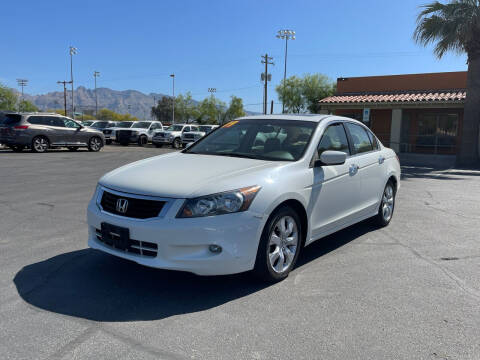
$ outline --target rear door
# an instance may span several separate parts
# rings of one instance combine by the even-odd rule
[[[317,147],[317,156],[313,159],[319,158],[322,152],[328,150],[341,151],[347,153],[347,158],[345,163],[340,165],[335,165],[312,168],[314,181],[312,188],[312,192],[310,206],[312,207],[311,212],[312,236],[319,237],[331,232],[341,227],[346,223],[351,221],[355,218],[359,208],[359,201],[360,181],[355,166],[355,158],[350,156],[350,149],[343,123],[339,122],[328,125],[323,134]]]
[[[353,149],[353,155],[359,168],[358,170],[361,183],[360,199],[361,203],[362,212],[366,214],[372,213],[376,211],[383,191],[385,167],[384,162],[375,137],[370,132],[367,128],[355,123],[346,122],[345,125],[351,141]],[[372,143],[374,137],[375,141]]]

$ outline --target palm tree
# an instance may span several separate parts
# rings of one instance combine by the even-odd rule
[[[465,166],[474,164],[479,162],[480,154],[479,140],[480,104],[480,0],[453,0],[446,4],[436,2],[422,6],[423,9],[418,16],[416,29],[414,33],[414,38],[416,42],[425,46],[430,43],[435,43],[435,55],[440,59],[446,52],[451,51],[461,54],[466,53],[468,66],[467,93],[462,130],[462,141],[459,153],[457,157],[457,164]]]

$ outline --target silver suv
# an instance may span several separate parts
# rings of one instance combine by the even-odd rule
[[[140,146],[145,146],[150,140],[151,142],[155,131],[163,130],[163,124],[159,121],[135,121],[130,128],[126,129],[116,129],[115,132],[116,141],[122,145],[127,146],[131,143],[136,143]]]
[[[99,151],[103,146],[105,142],[104,136],[102,132],[86,127],[71,119],[54,113],[9,113],[4,115],[4,119],[0,124],[0,142],[6,145],[16,152],[21,152],[24,148],[29,148],[34,152],[44,153],[50,148],[65,147],[72,151],[74,151],[81,147],[85,147],[92,151]]]

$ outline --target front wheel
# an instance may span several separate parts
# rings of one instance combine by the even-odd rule
[[[390,222],[392,218],[395,206],[395,196],[396,194],[394,185],[392,181],[389,181],[386,185],[384,190],[378,212],[375,218],[374,218],[377,225],[381,227],[387,226]]]
[[[143,135],[139,137],[138,141],[138,145],[142,147],[146,145],[147,145],[148,141],[148,137]]]
[[[180,149],[182,144],[181,141],[181,139],[180,138],[176,138],[173,143],[173,147],[176,149]]]
[[[294,267],[300,252],[302,244],[302,231],[301,222],[297,213],[291,208],[287,206],[283,206],[274,212],[270,217],[265,226],[260,242],[254,269],[254,274],[258,277],[269,282],[276,282],[285,279]]]
[[[95,136],[91,138],[90,139],[88,145],[88,150],[92,152],[97,152],[102,148],[103,144],[101,138]]]

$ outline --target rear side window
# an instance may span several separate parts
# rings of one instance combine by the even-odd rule
[[[339,123],[340,124],[336,124],[328,126],[323,135],[319,143],[318,150],[318,154],[319,156],[325,151],[329,150],[345,152],[346,154],[350,153],[346,134],[343,125]]]
[[[51,126],[60,127],[65,127],[65,124],[62,118],[58,117],[46,117],[49,121]]]
[[[5,125],[11,125],[19,123],[21,120],[21,115],[17,114],[6,114],[3,123]]]
[[[346,126],[350,134],[353,143],[352,143],[355,154],[357,154],[372,151],[373,149],[369,136],[366,130],[361,126],[351,123],[345,123]]]
[[[31,124],[38,125],[49,125],[47,120],[42,116],[32,116],[28,118],[28,122]]]
[[[367,133],[368,135],[374,150],[375,150],[379,149],[379,145],[376,137],[375,136],[371,131],[367,131]]]

